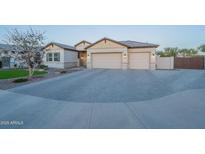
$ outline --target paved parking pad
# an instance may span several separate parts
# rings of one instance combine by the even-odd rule
[[[182,129],[189,128],[205,128],[205,122],[203,117],[205,117],[205,89],[201,89],[199,90],[190,90],[183,92],[182,92],[167,96],[154,100],[147,101],[135,103],[126,103],[132,108],[133,108],[139,119],[142,119],[145,127],[148,128],[184,128]]]
[[[205,128],[205,124],[204,120],[205,114],[205,75],[204,71],[192,70],[157,71],[113,70],[89,70],[85,71],[77,72],[71,74],[23,86],[6,91],[0,90],[0,128]],[[24,122],[20,124],[11,123],[13,124],[4,123],[8,121]]]
[[[37,97],[32,96],[13,93],[12,92],[0,91],[0,99],[2,100],[0,104],[0,121],[23,121],[23,125],[0,125],[0,128],[143,128],[126,106],[125,104],[121,103],[118,104],[114,103],[105,104],[101,103],[96,104],[94,103],[78,103],[59,101],[53,100]],[[8,97],[10,99],[4,99]]]
[[[199,89],[201,90],[192,90],[179,93],[152,100],[135,103],[136,102],[118,103],[78,103],[62,101],[58,101],[44,98],[14,93],[5,91],[0,91],[0,121],[23,121],[23,125],[0,125],[0,128],[102,128],[143,128],[205,128],[205,124],[204,120],[205,114],[205,95],[204,97],[205,90]]]
[[[115,102],[117,103],[142,101],[147,100],[159,98],[164,96],[183,91],[197,88],[201,89],[205,88],[205,71],[191,70],[180,70],[168,71],[158,70],[154,71],[134,70],[87,70],[66,75],[63,77],[61,77],[19,87],[10,90],[10,91],[23,94],[52,99],[66,101],[76,102],[99,103],[104,103]],[[199,84],[198,79],[200,82]]]

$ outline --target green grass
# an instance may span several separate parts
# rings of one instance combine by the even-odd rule
[[[0,79],[8,79],[22,77],[27,77],[29,73],[28,74],[28,70],[20,69],[10,69],[6,70],[0,70]],[[33,75],[34,76],[42,76],[48,73],[45,71],[35,71]]]

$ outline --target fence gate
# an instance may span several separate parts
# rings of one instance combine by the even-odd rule
[[[174,60],[174,68],[179,69],[204,69],[204,56],[199,56],[201,57],[175,57]]]

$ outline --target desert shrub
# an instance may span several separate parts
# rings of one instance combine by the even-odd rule
[[[17,64],[14,64],[14,68],[17,68]]]
[[[68,72],[64,70],[59,72],[62,74],[66,73]]]
[[[39,65],[39,69],[42,69],[47,70],[48,68],[48,66],[46,65]]]

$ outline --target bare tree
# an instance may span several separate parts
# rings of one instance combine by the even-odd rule
[[[44,44],[45,36],[44,37],[44,32],[35,31],[31,28],[25,32],[21,32],[16,29],[9,31],[8,32],[6,36],[6,40],[5,40],[8,44],[12,45],[13,50],[16,51],[16,59],[20,60],[21,61],[27,65],[29,72],[29,76],[30,78],[33,74],[35,70],[36,66],[37,66],[42,62],[43,54],[44,54],[42,50],[41,49]]]

